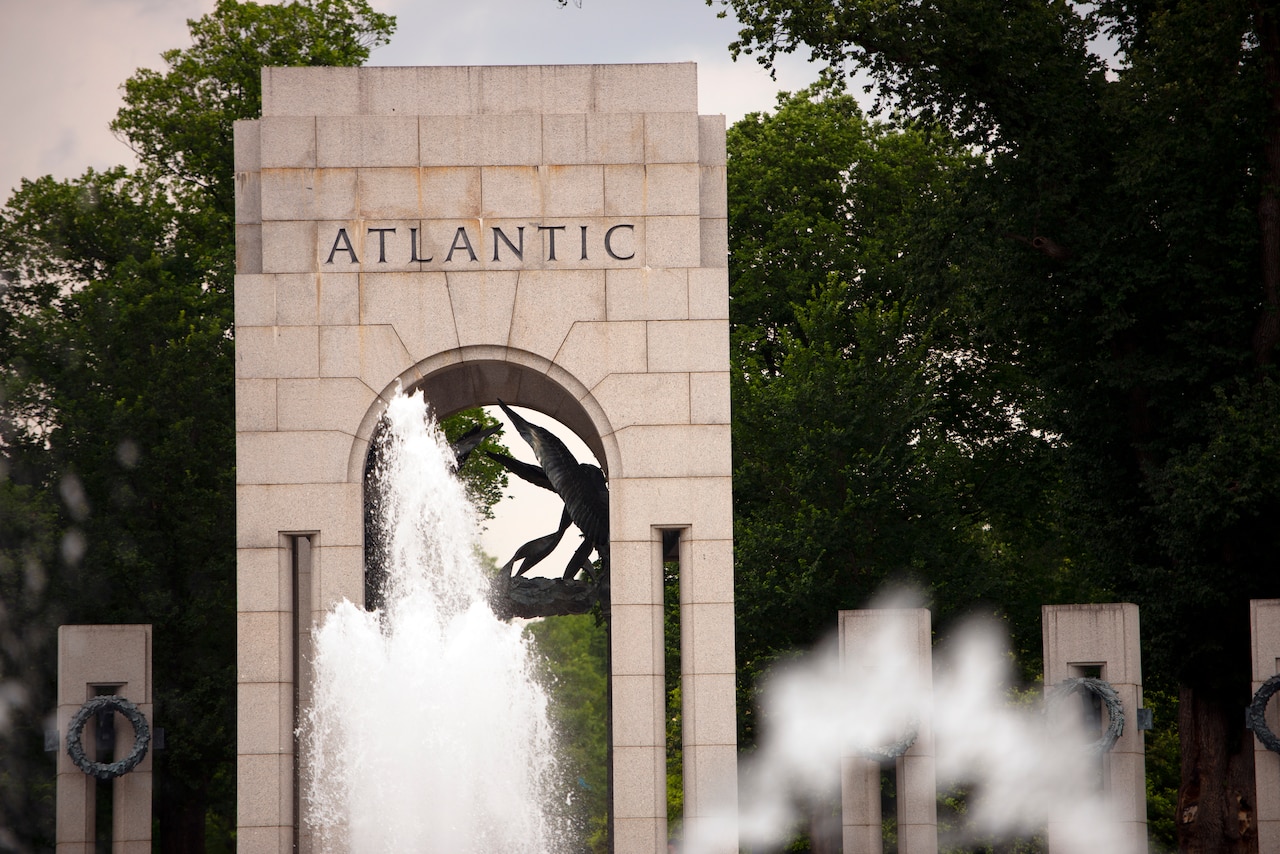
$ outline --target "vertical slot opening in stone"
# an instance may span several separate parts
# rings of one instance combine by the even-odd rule
[[[663,621],[664,631],[664,722],[666,750],[666,786],[668,837],[673,840],[681,837],[683,828],[684,761],[683,724],[684,716],[682,682],[683,673],[682,650],[684,645],[683,628],[689,622],[682,619],[682,610],[688,597],[682,586],[684,582],[681,560],[681,529],[660,529],[662,541]]]
[[[93,821],[94,829],[94,854],[111,854],[113,841],[114,779],[98,780],[90,778],[94,807]],[[93,716],[91,723],[92,729],[92,754],[94,761],[102,763],[114,763],[117,737],[114,709],[104,709]],[[94,696],[106,696],[119,694],[124,686],[117,684],[93,685]]]
[[[297,733],[301,722],[298,720],[299,710],[308,708],[310,702],[309,689],[311,679],[306,667],[312,653],[311,645],[312,615],[311,610],[313,571],[313,535],[301,534],[288,536],[290,567],[292,624],[291,628],[292,650],[293,714],[291,720],[293,755],[293,790],[292,797],[293,825],[295,829],[294,850],[298,849],[297,833],[301,828],[302,805],[301,794],[304,790],[302,775],[302,763],[298,761],[301,752]]]

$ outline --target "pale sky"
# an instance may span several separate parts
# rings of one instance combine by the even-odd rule
[[[775,81],[749,57],[733,63],[726,48],[739,27],[700,0],[583,0],[580,8],[547,0],[371,0],[376,10],[396,15],[399,22],[391,43],[373,52],[370,65],[487,65],[694,61],[698,64],[700,113],[725,114],[730,124],[750,111],[772,109],[777,91],[802,89],[817,76],[812,67],[793,57],[783,64]],[[119,86],[141,66],[162,70],[161,51],[188,46],[186,20],[213,11],[215,0],[0,0],[0,141],[0,192],[5,200],[21,178],[52,174],[61,180],[78,176],[88,167],[103,168],[132,161],[130,151],[106,129],[120,106]]]
[[[374,51],[369,64],[382,66],[560,64],[696,61],[698,67],[700,113],[725,115],[730,124],[749,112],[772,109],[778,91],[800,89],[816,79],[816,70],[794,57],[782,63],[776,82],[750,57],[733,63],[727,47],[736,35],[737,25],[700,0],[581,0],[581,5],[561,7],[553,0],[371,0],[375,9],[398,16],[397,28],[390,44]],[[22,179],[51,174],[62,180],[76,177],[89,167],[100,169],[119,164],[135,165],[130,150],[107,129],[120,105],[120,85],[140,67],[162,70],[161,51],[189,46],[186,20],[211,12],[216,0],[0,0],[0,141],[0,194],[5,200]],[[501,564],[522,542],[555,530],[561,509],[544,491],[513,479],[512,493],[532,495],[542,501],[519,499],[519,514],[507,503],[485,539],[485,546]],[[531,458],[513,429],[506,438],[516,456]],[[549,575],[563,568],[568,554],[547,560]],[[570,446],[585,462],[591,459],[583,445]]]

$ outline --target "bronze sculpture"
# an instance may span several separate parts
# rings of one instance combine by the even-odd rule
[[[499,616],[525,618],[590,612],[598,602],[607,615],[609,602],[608,587],[609,502],[605,475],[598,466],[578,462],[560,439],[544,428],[531,423],[500,400],[499,405],[537,457],[538,465],[522,462],[502,453],[483,451],[486,455],[523,480],[555,493],[565,503],[557,530],[523,544],[503,566],[493,585],[492,604]],[[379,517],[381,503],[379,449],[385,436],[382,423],[374,432],[365,468],[365,606],[373,610],[383,605],[386,553],[382,534],[368,521]],[[528,571],[553,553],[571,524],[583,533],[583,541],[558,578],[528,577]],[[451,444],[457,473],[484,440],[501,429],[498,425],[487,427],[476,425]],[[591,561],[593,551],[599,560]]]
[[[499,405],[534,453],[539,465],[524,463],[500,453],[485,453],[521,479],[556,493],[565,504],[557,531],[523,544],[504,565],[494,605],[512,616],[528,617],[587,612],[597,601],[608,610],[608,519],[609,509],[607,484],[602,470],[598,466],[578,462],[561,440],[545,428],[530,423],[499,399]],[[528,578],[525,573],[552,553],[571,524],[576,525],[583,535],[583,541],[558,579]],[[589,560],[593,550],[599,556],[598,565]]]

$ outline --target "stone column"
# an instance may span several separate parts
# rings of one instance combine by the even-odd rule
[[[1256,790],[1256,809],[1259,851],[1280,851],[1280,755],[1269,750],[1255,737],[1254,751]],[[1255,694],[1265,681],[1280,672],[1280,599],[1250,601],[1252,651],[1252,687]],[[1273,697],[1267,708],[1265,720],[1272,732],[1280,735],[1280,700]]]
[[[1125,603],[1042,606],[1042,625],[1045,684],[1047,690],[1066,679],[1096,674],[1115,689],[1121,701],[1126,719],[1123,734],[1112,749],[1102,757],[1102,785],[1116,817],[1115,850],[1145,854],[1147,846],[1144,734],[1138,727],[1137,712],[1142,702],[1139,610],[1136,605]],[[1051,814],[1049,826],[1049,848],[1055,851],[1055,820]],[[1109,725],[1103,714],[1102,727]]]
[[[732,576],[719,568],[731,565],[732,542],[727,539],[702,539],[682,538],[680,545],[681,565],[680,589],[683,732],[684,827],[686,836],[696,832],[716,852],[737,852],[736,829],[724,822],[723,814],[713,826],[707,820],[718,813],[733,814],[736,803],[736,755],[735,660]]]
[[[906,667],[915,671],[904,676],[926,686],[932,684],[931,615],[927,609],[877,609],[839,612],[839,646],[842,668],[854,680],[880,666],[901,667],[902,660],[880,664],[865,657],[867,647],[876,645],[906,657]],[[934,854],[938,851],[936,793],[931,697],[918,711],[917,738],[905,754],[896,758],[898,842],[899,854]],[[853,755],[841,758],[843,847],[845,854],[879,854],[883,849],[880,801],[880,763]]]
[[[66,753],[66,740],[71,719],[87,700],[102,694],[115,694],[132,702],[146,718],[154,733],[151,659],[152,627],[148,625],[66,625],[59,627],[57,705],[58,744],[56,785],[56,849],[59,854],[93,854],[95,847],[95,797],[97,781],[85,774]],[[152,757],[150,751],[133,770],[113,780],[112,787],[112,854],[148,854],[151,850],[152,798]],[[133,734],[128,723],[117,714],[116,762],[133,749]],[[95,722],[90,721],[81,733],[90,759],[94,761]]]
[[[881,779],[879,762],[855,756],[841,757],[842,805],[842,834],[844,854],[880,854],[883,850],[883,837],[880,784]]]

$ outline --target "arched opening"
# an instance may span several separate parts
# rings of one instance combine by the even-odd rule
[[[417,377],[403,376],[399,382],[406,392],[422,391],[436,420],[442,422],[461,411],[503,403],[515,407],[536,410],[566,428],[587,447],[607,481],[609,471],[608,444],[604,439],[612,435],[601,414],[594,418],[580,400],[589,398],[585,389],[578,388],[581,399],[565,387],[573,382],[566,374],[564,383],[554,380],[542,370],[513,361],[494,359],[476,359],[459,362],[453,361],[434,369],[427,365]],[[369,412],[363,432],[371,438],[363,446],[359,469],[364,487],[364,510],[365,514],[364,585],[366,607],[377,607],[379,548],[371,533],[370,522],[376,506],[376,490],[371,488],[371,478],[375,468],[381,408]],[[602,557],[607,551],[605,541],[599,550]],[[604,524],[607,531],[607,502],[606,498]],[[528,356],[513,350],[513,357]]]
[[[608,610],[608,583],[602,589],[603,606],[586,613],[549,617],[526,629],[544,660],[543,674],[551,696],[552,716],[561,735],[562,786],[555,799],[566,808],[565,821],[573,826],[574,851],[610,851],[612,791]],[[578,396],[543,372],[514,362],[490,359],[447,364],[411,383],[401,380],[406,391],[421,390],[438,422],[468,410],[503,403],[517,410],[535,410],[575,436],[590,454],[574,453],[578,461],[607,471],[608,428],[594,420]],[[370,479],[375,467],[380,426],[374,424],[364,457],[365,495],[365,594],[367,607],[379,606],[378,546],[371,521],[377,498]],[[557,575],[567,566],[559,553],[541,565],[544,572]],[[504,440],[512,451],[525,443],[515,430],[508,430]],[[599,564],[607,567],[607,546]],[[511,555],[492,555],[498,563]]]

